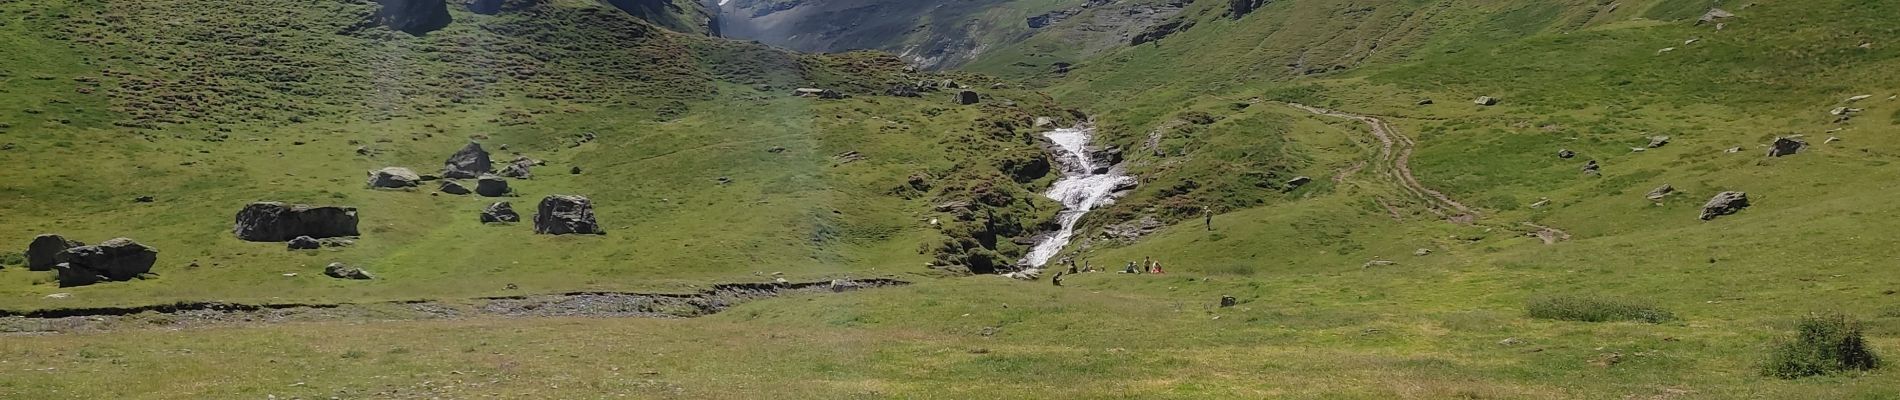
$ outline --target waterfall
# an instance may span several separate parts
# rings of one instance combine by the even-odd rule
[[[1098,167],[1087,148],[1093,133],[1092,127],[1083,127],[1059,129],[1043,134],[1056,146],[1055,152],[1062,169],[1063,178],[1054,183],[1044,195],[1063,204],[1063,210],[1058,214],[1059,230],[1038,242],[1021,262],[1031,269],[1039,269],[1071,242],[1076,226],[1083,216],[1095,208],[1112,202],[1112,195],[1116,189],[1134,181],[1117,168]]]

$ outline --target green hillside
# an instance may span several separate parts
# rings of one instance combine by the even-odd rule
[[[508,1],[493,15],[447,6],[450,23],[417,35],[393,28],[374,2],[27,0],[0,5],[0,157],[11,162],[0,184],[0,315],[191,302],[319,305],[287,309],[0,318],[0,398],[940,398],[1900,399],[1891,360],[1900,352],[1900,277],[1891,267],[1900,229],[1889,227],[1900,155],[1900,3],[1852,0],[1124,1],[1027,31],[999,25],[1073,3],[996,2],[937,9],[923,26],[896,19],[845,25],[870,48],[955,36],[985,47],[957,72],[915,72],[915,58],[866,52],[814,55],[710,37],[693,20],[717,7],[580,1]],[[1119,148],[1139,186],[1087,216],[1065,256],[1114,270],[1134,260],[1158,260],[1167,274],[1088,273],[1027,281],[1000,277],[1054,221],[1061,204],[1038,195],[1059,178],[1036,118],[1096,127],[1096,145]],[[876,277],[904,279],[905,286],[760,299],[697,318],[534,316],[496,312],[492,297],[594,292],[690,292],[721,283]],[[27,271],[12,253],[48,231],[92,243],[123,235],[160,249],[149,279],[60,288],[51,272]],[[520,155],[546,161],[506,199],[365,188],[363,172],[396,165],[427,173],[471,139],[487,146],[498,164]],[[355,245],[304,252],[232,237],[233,214],[255,200],[358,206],[363,222]],[[498,199],[529,215],[545,194],[589,195],[605,236],[535,236],[530,224],[480,225],[476,213]],[[1704,203],[1723,191],[1747,191],[1748,208],[1703,219]],[[956,104],[956,88],[893,96],[949,79],[982,94],[979,105]],[[323,265],[341,261],[377,274],[367,282],[326,278]],[[1135,7],[1184,7],[1138,24],[1107,24]],[[840,25],[809,21],[787,34],[836,34]],[[1805,140],[1798,154],[1770,156],[1776,138]],[[834,89],[847,99],[796,98],[794,88]],[[1733,14],[1698,21],[1714,7]]]

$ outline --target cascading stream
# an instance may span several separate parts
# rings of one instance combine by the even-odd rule
[[[1085,127],[1058,129],[1044,134],[1057,148],[1056,155],[1062,167],[1063,178],[1054,183],[1044,195],[1049,198],[1061,202],[1065,208],[1058,214],[1059,229],[1053,234],[1041,240],[1025,257],[1022,263],[1033,269],[1039,269],[1071,242],[1076,226],[1084,215],[1096,208],[1109,203],[1115,190],[1132,181],[1117,168],[1099,168],[1087,149],[1093,133],[1093,128]]]

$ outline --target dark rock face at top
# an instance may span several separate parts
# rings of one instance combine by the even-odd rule
[[[596,221],[591,201],[585,197],[572,195],[552,195],[543,199],[540,203],[534,219],[535,232],[539,234],[563,235],[568,234],[605,234]]]
[[[154,249],[127,238],[116,238],[94,246],[84,246],[68,249],[55,256],[59,263],[56,268],[58,281],[62,287],[80,286],[105,281],[127,281],[149,272],[156,261],[158,252]]]
[[[467,6],[470,11],[478,14],[493,15],[505,12],[511,12],[520,11],[535,7],[543,4],[548,0],[471,0],[467,2]]]
[[[443,177],[453,179],[472,179],[494,172],[493,163],[488,152],[484,150],[479,143],[471,142],[469,144],[449,157],[445,162]]]
[[[276,202],[259,202],[249,204],[237,214],[234,229],[235,235],[242,240],[258,242],[286,242],[299,236],[308,236],[312,238],[327,238],[359,235],[357,227],[358,221],[356,209],[351,207],[292,205]]]
[[[25,255],[28,269],[32,271],[48,271],[53,270],[58,261],[56,261],[56,255],[68,249],[84,246],[83,242],[67,239],[60,235],[54,234],[43,234],[38,236],[31,242]]]
[[[447,8],[446,0],[375,0],[381,7],[374,16],[374,21],[389,28],[419,36],[446,27],[452,20]]]
[[[1268,0],[1229,0],[1229,11],[1228,15],[1232,18],[1238,19],[1254,11],[1268,2]]]

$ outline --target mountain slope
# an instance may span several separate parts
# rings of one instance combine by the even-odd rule
[[[8,309],[207,300],[261,302],[475,296],[516,290],[544,292],[621,288],[671,288],[778,272],[809,278],[872,271],[921,273],[937,255],[916,250],[948,237],[924,222],[935,202],[970,197],[973,185],[1027,200],[1027,186],[996,166],[1012,155],[1039,151],[1013,131],[1034,116],[1059,114],[1031,92],[985,91],[994,104],[958,107],[941,91],[917,98],[879,96],[891,85],[941,77],[906,74],[901,60],[877,54],[799,55],[755,45],[671,32],[607,6],[585,2],[531,3],[486,15],[450,8],[451,22],[419,36],[385,28],[374,3],[172,0],[107,6],[83,1],[8,5],[4,38],[34,56],[6,58],[4,115],[8,158],[21,163],[0,186],[0,213],[15,216],[0,242],[26,243],[40,233],[59,233],[92,243],[119,236],[140,240],[161,250],[156,279],[60,289],[46,272],[0,269],[0,301]],[[264,200],[359,207],[364,235],[353,247],[288,253],[282,244],[240,242],[230,234],[233,215],[247,202]],[[365,188],[363,172],[397,165],[428,174],[468,141],[484,142],[499,164],[520,157],[543,161],[531,179],[512,180],[516,196],[490,199],[436,193],[434,181],[412,190],[382,191]],[[482,226],[475,215],[493,201],[510,201],[525,214],[546,194],[589,195],[609,235],[589,239],[533,235],[528,226]],[[312,270],[336,261],[365,266],[385,279],[342,287]],[[792,87],[826,87],[859,97],[840,100],[794,98]],[[1033,221],[1032,204],[997,204],[999,219]],[[924,176],[935,188],[899,192],[910,175]],[[954,233],[976,222],[949,220],[941,228]],[[991,243],[983,251],[1019,252]],[[72,301],[44,297],[70,292]]]

